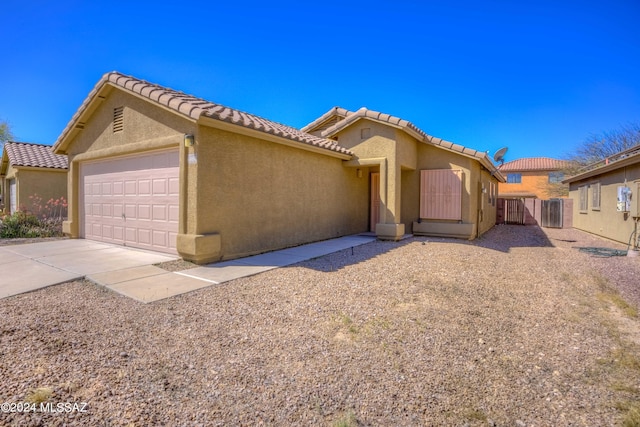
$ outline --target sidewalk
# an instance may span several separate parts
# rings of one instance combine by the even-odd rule
[[[158,267],[152,265],[88,275],[87,279],[104,286],[124,295],[142,302],[147,303],[159,300],[239,278],[250,276],[266,271],[296,263],[375,241],[376,237],[372,235],[353,235],[299,246],[234,260],[215,263],[178,272],[169,272]]]

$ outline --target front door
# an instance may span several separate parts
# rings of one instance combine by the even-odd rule
[[[379,171],[375,173],[371,173],[371,182],[370,189],[371,187],[370,206],[370,227],[369,231],[374,232],[376,231],[376,224],[380,222],[380,206],[381,202],[380,195],[380,176]]]

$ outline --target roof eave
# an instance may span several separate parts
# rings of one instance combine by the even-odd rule
[[[95,86],[72,117],[52,147],[53,154],[63,155],[66,154],[66,150],[70,141],[82,130],[84,129],[85,123],[88,118],[97,108],[101,102],[105,100],[108,94],[113,86],[108,84],[108,75],[111,73],[106,73]]]
[[[640,162],[640,153],[626,158],[585,172],[568,178],[562,181],[563,184],[568,184],[595,176],[605,173],[613,171],[619,168],[636,164]]]
[[[262,131],[245,127],[241,125],[228,122],[203,115],[198,121],[198,124],[236,133],[296,148],[338,158],[344,160],[349,160],[353,157],[353,153],[345,153],[305,143]]]
[[[326,138],[334,136],[345,128],[362,119],[377,122],[402,130],[415,139],[421,142],[426,143],[463,156],[476,160],[501,182],[506,182],[505,178],[489,158],[486,153],[455,144],[427,134],[408,121],[382,113],[370,111],[365,108],[361,108],[356,112],[350,115],[343,120],[328,128],[321,135]]]
[[[335,106],[321,116],[310,123],[299,129],[304,132],[310,132],[319,127],[327,121],[335,116],[346,117],[351,113],[349,111],[341,107]]]

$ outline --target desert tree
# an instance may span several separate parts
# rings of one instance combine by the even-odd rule
[[[14,136],[11,131],[10,125],[5,121],[0,119],[0,149],[1,151],[3,147],[5,142],[10,141],[14,139]]]
[[[567,159],[575,163],[576,167],[583,168],[603,161],[607,158],[640,144],[640,123],[630,123],[617,129],[599,134],[595,134],[590,136],[571,153],[568,155]]]
[[[565,166],[560,172],[565,177],[572,176],[591,168],[598,166],[604,162],[607,158],[640,144],[640,123],[631,123],[614,130],[591,135],[584,140],[574,151],[566,155],[564,159],[566,162]],[[569,190],[568,185],[557,182],[549,182],[546,189],[548,194],[552,197],[564,197],[568,196]]]

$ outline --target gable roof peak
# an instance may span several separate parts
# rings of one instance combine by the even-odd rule
[[[54,145],[54,151],[59,152],[64,152],[65,142],[84,116],[89,114],[91,104],[103,89],[107,85],[127,91],[196,121],[203,117],[239,126],[302,144],[348,156],[353,155],[350,151],[339,145],[335,141],[318,136],[248,113],[210,102],[201,98],[114,71],[103,75],[72,118]]]

